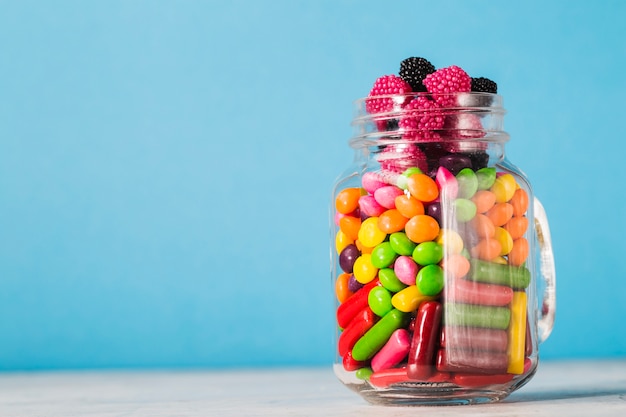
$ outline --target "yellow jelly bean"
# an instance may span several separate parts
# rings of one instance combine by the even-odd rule
[[[491,188],[491,191],[495,194],[496,198],[496,203],[501,203],[508,202],[513,196],[517,188],[517,184],[514,177],[510,174],[504,174],[497,177],[494,183]]]
[[[462,252],[464,246],[462,237],[455,230],[449,229],[441,229],[439,234],[436,240],[436,242],[443,246],[444,252],[447,254],[458,254]]]
[[[495,233],[494,238],[499,242],[501,246],[501,250],[499,255],[502,256],[506,255],[510,252],[513,247],[513,239],[508,231],[502,227],[495,227]]]
[[[346,235],[343,231],[339,230],[336,235],[335,241],[336,249],[338,254],[346,247],[351,244],[355,242],[354,241]]]
[[[358,239],[361,243],[364,246],[372,248],[384,241],[387,235],[379,229],[378,222],[379,218],[375,216],[368,218],[362,222],[361,227],[358,233]]]
[[[372,281],[378,274],[378,269],[372,264],[371,259],[371,254],[361,254],[355,261],[353,268],[353,274],[356,280],[362,284],[366,284]]]
[[[433,300],[437,297],[423,295],[419,290],[416,285],[411,285],[393,295],[391,300],[392,306],[398,310],[406,313],[416,311],[418,308],[421,302]]]
[[[513,374],[522,374],[524,369],[525,351],[526,321],[526,308],[527,300],[526,293],[521,291],[516,291],[513,295],[513,299],[511,303],[511,316],[509,330],[509,338],[508,353],[509,362],[507,372]]]

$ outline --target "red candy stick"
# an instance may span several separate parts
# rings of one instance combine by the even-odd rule
[[[446,291],[446,300],[470,304],[474,304],[494,306],[505,306],[512,302],[513,294],[513,289],[507,286],[481,283],[463,279],[455,279],[452,284]]]
[[[345,329],[353,318],[366,307],[368,306],[368,296],[370,291],[374,286],[379,285],[379,280],[377,278],[372,281],[361,288],[339,306],[336,313],[337,321],[340,328]]]
[[[355,371],[366,366],[368,366],[369,362],[370,361],[359,361],[355,360],[352,356],[352,352],[350,351],[343,356],[343,361],[342,359],[344,369],[347,371]]]
[[[456,373],[452,378],[452,382],[460,386],[465,387],[478,387],[490,385],[495,384],[503,384],[508,382],[512,380],[514,376],[513,374],[484,375]]]
[[[437,339],[439,338],[439,330],[442,313],[442,307],[440,303],[436,301],[428,301],[422,303],[418,309],[411,346],[408,357],[407,372],[408,376],[413,379],[421,379],[428,378],[434,371],[434,357]]]
[[[436,365],[438,370],[444,372],[476,373],[483,374],[503,374],[507,373],[508,361],[508,356],[506,352],[497,352],[475,351],[459,349],[440,349],[437,355]]]
[[[351,320],[339,337],[338,342],[338,351],[340,356],[345,356],[353,347],[356,342],[372,327],[375,322],[376,318],[374,314],[370,308],[367,306]]]
[[[491,351],[506,352],[508,345],[508,336],[506,330],[483,328],[459,326],[445,326],[441,333],[441,339],[440,346],[443,348],[459,349],[477,351],[475,350]]]
[[[450,381],[452,377],[449,373],[441,372],[437,372],[429,377],[418,380],[413,379],[408,376],[406,367],[401,367],[399,368],[393,368],[373,373],[369,379],[370,384],[379,388],[386,388],[395,383],[408,382],[427,382],[431,383],[442,382],[446,382]]]

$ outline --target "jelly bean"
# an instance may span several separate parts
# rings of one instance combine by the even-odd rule
[[[374,196],[377,202],[382,206],[388,209],[392,209],[395,208],[395,200],[398,195],[403,195],[403,191],[397,187],[392,185],[388,185],[380,188],[376,190]]]
[[[355,373],[356,378],[357,378],[361,380],[369,380],[369,379],[373,372],[371,368],[367,367],[365,367],[358,369]]]
[[[400,281],[395,273],[394,269],[388,268],[383,269],[379,270],[378,277],[382,286],[388,290],[395,293],[400,291],[408,286],[401,281]],[[412,281],[415,282],[415,277]]]
[[[424,266],[439,263],[443,258],[444,253],[442,245],[438,243],[433,241],[423,242],[417,245],[412,255],[413,258],[417,264]]]
[[[365,285],[361,283],[356,280],[353,274],[350,274],[348,281],[348,287],[351,292],[354,293],[364,286]]]
[[[380,205],[375,199],[373,195],[365,195],[359,198],[359,207],[361,212],[368,217],[374,217],[378,216],[384,212],[386,208]]]
[[[376,246],[373,250],[371,254],[371,262],[373,266],[379,269],[389,267],[396,259],[398,255],[392,248],[390,242],[383,242]]]
[[[340,230],[336,233],[335,244],[337,254],[340,254],[348,245],[353,244],[354,244],[354,240],[348,237],[345,233]]]
[[[459,254],[463,250],[464,244],[463,240],[459,233],[454,230],[450,229],[440,229],[440,232],[436,239],[437,243],[443,246],[444,251],[448,254]]]
[[[363,174],[361,179],[362,183],[362,187],[370,194],[374,194],[377,189],[387,185],[387,184],[380,179],[380,176],[373,172],[367,172]]]
[[[411,257],[402,255],[397,258],[394,264],[394,271],[398,280],[407,285],[415,285],[416,281],[416,278],[419,268],[415,261]]]
[[[409,191],[413,197],[422,202],[433,202],[439,195],[439,191],[437,185],[433,179],[424,174],[413,174],[408,179],[407,186]]]
[[[371,369],[376,372],[394,367],[402,361],[407,355],[411,346],[409,332],[405,329],[400,328],[394,331],[389,339],[385,344],[371,359]]]
[[[505,307],[487,306],[447,302],[445,305],[445,324],[452,326],[464,326],[481,327],[506,330],[509,325],[511,313],[509,308]]]
[[[349,214],[355,211],[359,206],[359,200],[364,190],[360,188],[346,188],[339,192],[336,198],[335,203],[336,210],[341,213],[345,214]]]
[[[458,197],[468,199],[472,198],[478,189],[478,180],[476,175],[471,168],[463,168],[456,176],[458,184]]]
[[[471,271],[469,278],[475,281],[486,283],[501,285],[505,285],[515,289],[524,289],[529,285],[531,278],[530,272],[527,268],[523,267],[504,265],[491,262],[486,262],[475,259],[471,261]]]
[[[366,285],[355,293],[338,307],[336,313],[337,322],[340,328],[344,329],[356,315],[368,306],[368,297],[370,290],[379,284],[378,279]]]
[[[483,260],[490,261],[496,258],[501,254],[502,248],[500,242],[494,238],[486,238],[479,241],[475,246],[471,248],[470,252],[472,257],[477,258]]]
[[[344,232],[352,241],[356,240],[358,237],[358,232],[360,228],[361,224],[361,219],[359,218],[348,215],[344,215],[339,222],[340,230]]]
[[[426,215],[418,215],[411,218],[405,225],[405,233],[410,240],[417,243],[434,240],[438,236],[440,228],[438,223],[433,217]]]
[[[439,158],[439,165],[444,167],[454,175],[458,174],[463,168],[472,168],[472,163],[470,158],[466,156],[459,154],[451,154]]]
[[[375,279],[378,273],[378,268],[375,267],[372,262],[372,254],[362,254],[354,261],[353,272],[354,276],[357,281],[365,285]]]
[[[435,181],[440,190],[440,194],[445,198],[452,200],[456,198],[458,194],[459,190],[459,185],[457,179],[451,172],[444,167],[440,166],[437,171]]]
[[[492,221],[486,215],[482,214],[476,214],[476,216],[470,221],[470,225],[473,229],[477,237],[482,238],[490,238],[494,237],[495,233],[495,227]]]
[[[357,239],[354,243],[360,253],[371,253],[373,249],[373,247],[369,247],[364,245]]]
[[[368,367],[369,363],[369,361],[357,361],[353,359],[351,351],[348,351],[343,357],[342,362],[343,366],[346,371],[355,371],[362,368],[367,367]]]
[[[524,215],[528,209],[529,201],[528,195],[525,190],[519,188],[514,191],[513,196],[509,202],[513,207],[513,215],[518,217]]]
[[[399,210],[395,209],[390,209],[381,214],[378,219],[378,226],[381,231],[387,234],[398,232],[404,229],[405,224],[407,223],[409,219],[401,214]]]
[[[358,313],[350,322],[347,327],[343,330],[338,339],[338,352],[340,356],[345,356],[353,347],[356,342],[373,326],[376,321],[376,318],[373,311],[368,307],[366,307]],[[371,290],[377,289],[382,287],[376,287]]]
[[[391,336],[394,331],[404,326],[408,319],[408,315],[396,309],[393,309],[383,317],[357,341],[352,350],[352,355],[355,360],[361,361],[371,359],[382,347]]]
[[[403,194],[396,197],[395,202],[395,206],[398,211],[406,218],[410,218],[414,216],[424,214],[425,212],[424,206],[422,202],[413,197]]]
[[[420,304],[424,301],[428,301],[433,299],[433,297],[427,296],[420,292],[416,285],[411,285],[400,291],[392,296],[392,305],[398,310],[407,313],[409,313],[417,310]]]
[[[416,246],[417,245],[407,237],[405,233],[401,232],[392,233],[389,237],[389,242],[392,248],[397,254],[401,255],[410,256],[413,252]]]
[[[386,288],[382,287],[376,287],[371,290],[368,296],[368,304],[370,308],[377,316],[381,317],[388,313],[393,307],[391,303],[391,293]]]
[[[416,279],[416,283],[417,287],[421,293],[427,296],[433,296],[439,294],[442,290],[444,286],[444,276],[442,268],[437,265],[427,265],[419,270]]]
[[[499,254],[501,256],[507,255],[511,250],[513,246],[513,240],[511,236],[507,230],[501,227],[496,227],[494,238],[499,242],[501,246],[501,250]]]
[[[438,202],[434,202],[427,205],[425,213],[426,214],[431,217],[433,217],[440,225],[442,222],[442,218],[441,211],[442,213],[441,204]]]
[[[508,255],[508,263],[513,266],[522,266],[525,262],[529,254],[529,246],[528,241],[522,237],[517,239],[513,243],[513,247]]]
[[[496,169],[493,167],[486,167],[478,170],[476,173],[478,181],[478,190],[486,190],[492,187],[496,179]]]
[[[504,203],[509,201],[513,196],[515,192],[517,185],[514,177],[510,174],[498,175],[490,189],[496,196],[496,203]]]
[[[402,190],[406,190],[407,189],[408,179],[411,175],[416,174],[421,174],[422,172],[421,168],[415,167],[410,167],[405,170],[402,174],[397,177],[396,182],[396,186]]]
[[[515,292],[513,296],[513,300],[511,304],[511,323],[509,329],[508,367],[506,372],[514,374],[522,374],[524,370],[525,350],[526,322],[527,297],[525,292]]]
[[[343,249],[339,255],[339,263],[342,270],[347,273],[352,273],[354,264],[356,260],[360,256],[360,252],[355,244],[349,244]]]
[[[451,254],[446,256],[440,263],[440,265],[444,271],[445,274],[450,278],[463,278],[469,273],[470,269],[470,263],[468,259],[464,256],[460,254]]]
[[[513,216],[513,206],[508,203],[503,203],[501,202],[496,204],[489,210],[485,214],[492,222],[496,226],[504,226]]]
[[[434,371],[434,358],[442,315],[442,307],[440,303],[435,301],[429,301],[421,304],[418,309],[413,336],[407,361],[407,375],[411,378],[420,379],[429,377]]]
[[[477,211],[476,206],[471,200],[461,198],[457,198],[453,203],[456,215],[456,219],[460,222],[467,222],[471,220],[475,216]]]
[[[506,373],[493,375],[484,375],[472,373],[455,373],[452,378],[452,382],[461,387],[468,388],[477,388],[485,386],[501,384],[505,384],[509,382],[513,379],[514,375]]]
[[[374,247],[385,240],[386,234],[379,229],[378,224],[378,217],[370,217],[362,222],[361,227],[358,234],[358,240],[365,246],[373,248]]]
[[[341,273],[337,278],[335,284],[335,291],[337,299],[341,304],[348,299],[353,293],[349,287],[349,279],[352,274],[346,273]]]
[[[475,203],[478,213],[485,213],[495,205],[496,201],[495,194],[490,191],[486,190],[478,190],[471,199]]]
[[[437,370],[444,372],[452,372],[490,374],[505,374],[508,364],[508,358],[506,352],[475,351],[462,349],[447,349],[439,349],[436,360],[436,364]]]
[[[492,306],[506,306],[513,300],[513,289],[504,285],[500,285],[483,283],[461,279],[457,279],[450,282],[447,287],[445,295],[447,301],[468,304],[474,304]]]
[[[478,351],[485,351],[506,352],[508,348],[508,336],[506,330],[471,327],[446,326],[441,330],[440,347],[445,348]]]
[[[512,239],[517,239],[523,236],[526,231],[528,227],[528,219],[525,217],[518,217],[514,216],[504,225],[504,229],[508,231]]]

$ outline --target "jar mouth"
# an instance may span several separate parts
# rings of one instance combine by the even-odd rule
[[[354,100],[354,116],[352,122],[354,133],[350,143],[352,147],[367,146],[367,142],[385,140],[420,142],[459,141],[508,142],[509,136],[503,129],[503,119],[506,112],[502,103],[502,95],[480,92],[444,93],[411,92],[413,93],[371,96]]]

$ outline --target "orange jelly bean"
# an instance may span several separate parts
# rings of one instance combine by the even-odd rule
[[[518,188],[513,195],[513,196],[509,202],[513,207],[513,215],[518,217],[524,215],[528,209],[529,201],[528,195],[524,189]]]
[[[347,236],[354,241],[354,240],[358,239],[358,233],[361,226],[361,219],[353,216],[345,215],[339,221],[340,230]]]
[[[336,296],[339,302],[342,303],[348,299],[353,293],[349,290],[349,286],[348,282],[351,274],[343,273],[338,276],[335,284],[335,288]]]
[[[411,195],[422,202],[433,202],[439,195],[438,186],[434,180],[428,176],[424,174],[417,173],[410,176],[407,181],[407,187]]]
[[[492,222],[496,226],[503,226],[512,218],[513,214],[513,206],[508,203],[497,203],[489,210],[485,214]]]
[[[485,213],[495,205],[496,201],[496,195],[492,192],[488,190],[478,190],[471,199],[475,204],[477,209],[477,213]]]
[[[472,248],[470,252],[472,257],[477,258],[483,260],[490,261],[494,259],[500,255],[502,248],[500,242],[497,240],[492,238],[488,238],[482,240]]]
[[[405,225],[409,219],[401,214],[399,210],[395,209],[390,209],[381,214],[378,219],[378,228],[383,232],[389,234],[393,233],[398,232],[404,229]]]
[[[440,265],[443,269],[445,274],[451,278],[461,278],[465,276],[469,273],[470,267],[470,263],[468,259],[464,256],[460,254],[453,254],[446,257],[441,261]]]
[[[335,203],[336,210],[340,213],[344,214],[348,214],[354,212],[358,208],[359,204],[359,198],[361,197],[363,190],[360,188],[347,188],[341,191],[340,191],[336,198]]]
[[[495,227],[493,223],[490,218],[483,214],[478,214],[469,222],[474,229],[478,237],[482,238],[493,237],[495,233]]]
[[[523,236],[526,231],[528,227],[528,220],[525,216],[519,217],[514,216],[504,225],[504,229],[508,231],[511,236],[514,240],[519,238]]]
[[[529,244],[527,240],[523,237],[517,239],[513,241],[513,246],[511,250],[508,255],[508,263],[513,266],[522,266],[526,260],[529,254]]]
[[[395,197],[395,207],[402,215],[408,219],[417,215],[421,215],[425,213],[424,206],[422,202],[413,197],[403,194]]]
[[[420,243],[435,240],[439,234],[440,229],[437,220],[430,216],[426,215],[418,215],[411,218],[405,225],[405,232],[408,238],[415,243]]]

